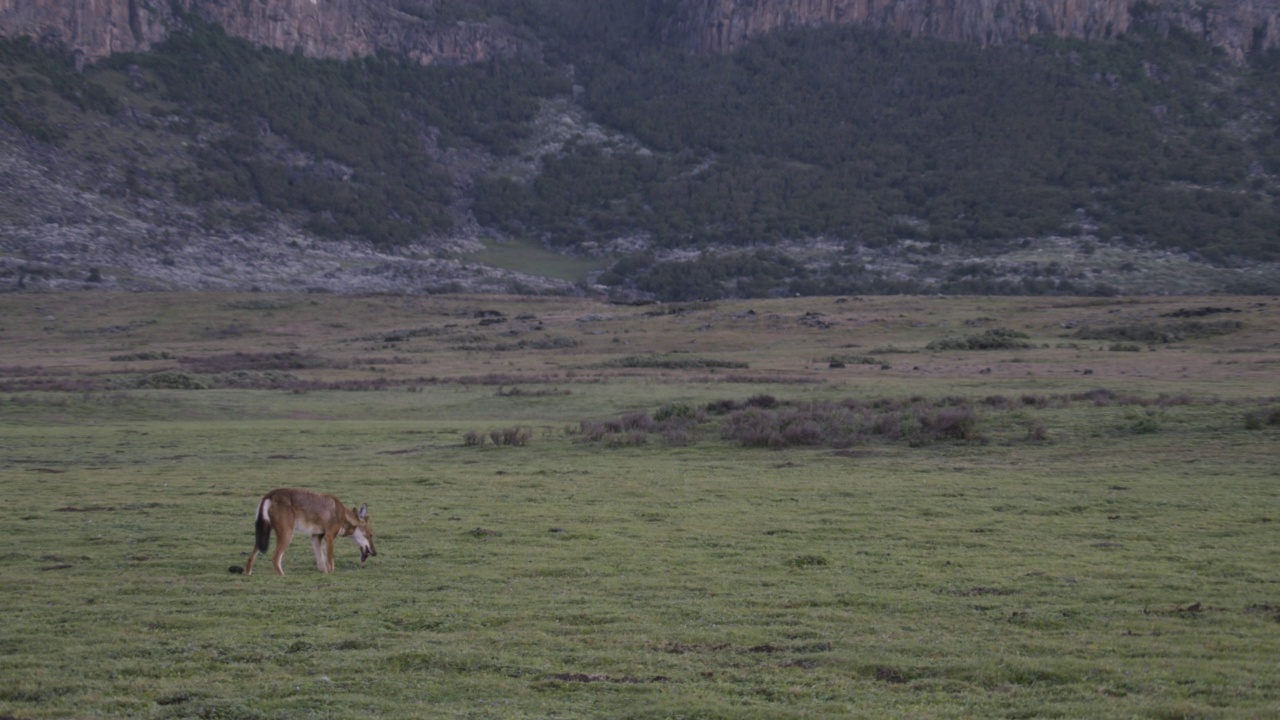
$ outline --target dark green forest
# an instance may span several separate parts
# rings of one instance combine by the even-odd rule
[[[224,34],[219,27],[197,25],[192,32],[173,36],[159,51],[143,56],[115,56],[111,62],[118,66],[136,62],[156,72],[166,90],[166,99],[178,102],[196,116],[226,124],[230,131],[199,149],[200,172],[180,182],[183,198],[196,202],[224,198],[258,201],[270,209],[305,211],[311,218],[307,227],[322,236],[363,238],[382,245],[403,244],[423,235],[450,231],[454,222],[448,210],[453,181],[450,172],[429,156],[429,145],[475,144],[498,154],[512,153],[515,142],[524,137],[540,96],[567,91],[547,66],[529,63],[499,62],[451,68],[422,67],[388,55],[348,62],[306,60],[301,55],[261,50]],[[293,148],[351,169],[350,174],[295,169],[273,157],[260,140],[264,130],[284,137]]]
[[[771,34],[728,56],[697,55],[663,41],[643,3],[493,0],[433,3],[399,0],[401,11],[442,22],[503,20],[542,42],[542,60],[504,60],[457,67],[424,67],[387,55],[347,62],[321,61],[251,46],[197,20],[147,55],[118,55],[86,73],[75,73],[69,56],[24,41],[3,43],[3,61],[28,68],[0,86],[2,118],[37,141],[57,146],[68,133],[32,100],[41,92],[54,92],[86,113],[113,115],[122,108],[98,80],[140,66],[147,74],[153,115],[179,114],[193,139],[195,170],[167,178],[177,198],[199,207],[234,202],[301,216],[307,229],[321,237],[363,239],[388,248],[452,231],[467,212],[493,233],[535,240],[568,253],[618,237],[645,236],[653,250],[740,247],[751,252],[658,264],[652,251],[619,258],[599,282],[673,300],[715,296],[910,291],[849,263],[817,272],[771,247],[816,237],[873,249],[906,240],[983,252],[1043,235],[1089,235],[1099,242],[1169,248],[1221,265],[1280,260],[1280,214],[1275,203],[1280,164],[1280,56],[1260,54],[1237,66],[1190,34],[1137,20],[1128,34],[1101,43],[1046,38],[1021,46],[983,48],[841,27]],[[571,98],[595,121],[636,143],[577,142],[538,160],[536,173],[511,173],[503,159],[519,156],[544,98]],[[994,287],[977,268],[954,270],[945,288],[954,292],[1092,292],[1052,274]],[[491,158],[462,170],[441,159],[452,148]]]
[[[628,62],[604,61],[590,67],[586,103],[596,116],[658,151],[646,156],[608,153],[598,146],[581,147],[547,163],[542,174],[520,192],[500,179],[491,180],[480,206],[487,220],[515,232],[544,233],[551,242],[570,244],[639,227],[651,232],[660,245],[739,244],[822,235],[870,244],[901,238],[976,245],[1069,230],[1079,210],[1098,222],[1100,236],[1126,243],[1144,239],[1176,249],[1195,249],[1213,261],[1235,256],[1275,258],[1278,221],[1267,176],[1280,169],[1272,136],[1248,143],[1222,130],[1239,101],[1212,89],[1210,74],[1218,63],[1208,48],[1187,37],[1157,38],[1149,35],[1110,43],[1047,42],[1020,48],[977,48],[840,28],[770,36],[729,57],[710,57],[658,50]],[[1260,86],[1254,102],[1274,102]],[[1148,76],[1152,65],[1164,74],[1159,80]]]

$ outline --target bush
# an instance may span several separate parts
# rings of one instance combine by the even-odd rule
[[[1158,417],[1151,411],[1141,414],[1137,412],[1130,410],[1126,416],[1126,425],[1124,429],[1133,434],[1153,434],[1160,431],[1160,422]]]
[[[1251,430],[1261,430],[1268,426],[1275,426],[1280,425],[1280,408],[1270,408],[1246,413],[1244,416],[1244,428]]]
[[[617,422],[617,430],[629,432],[633,431],[650,431],[654,429],[655,425],[654,419],[646,412],[642,411],[634,411],[623,415],[621,419]]]
[[[660,423],[676,419],[697,420],[699,412],[687,403],[673,403],[662,407],[654,413],[653,420]]]
[[[491,430],[488,434],[489,441],[496,446],[523,446],[527,445],[532,436],[532,430],[517,426],[512,428]],[[464,436],[464,445],[475,447],[484,446],[486,434],[476,431],[468,431]]]
[[[113,362],[132,361],[148,361],[170,359],[176,358],[172,354],[166,351],[146,351],[134,353],[110,356],[108,359]]]
[[[1118,397],[1115,392],[1105,388],[1096,388],[1089,391],[1072,395],[1073,400],[1092,401],[1095,406],[1107,406],[1115,403]]]
[[[728,413],[721,425],[721,436],[747,447],[825,446],[843,448],[864,442],[868,436],[878,436],[890,441],[905,441],[916,447],[939,441],[981,441],[978,415],[964,400],[952,398],[931,402],[919,397],[906,402],[881,400],[869,405],[855,400],[840,402],[818,402],[793,406],[784,404],[768,408],[750,405]]]
[[[705,411],[710,414],[715,415],[724,415],[740,408],[741,404],[735,400],[726,399],[724,400],[712,401],[705,406]]]
[[[209,384],[202,378],[179,371],[163,371],[146,375],[138,379],[137,384],[138,388],[159,389],[201,390],[209,388]]]
[[[848,365],[880,365],[884,363],[872,356],[860,355],[833,354],[827,358],[829,366],[833,368],[844,367]]]
[[[932,410],[923,407],[918,413],[917,418],[921,438],[926,440],[939,439],[964,440],[975,440],[980,438],[977,431],[978,419],[977,413],[967,406],[959,407],[953,406]]]
[[[797,569],[801,569],[826,566],[830,564],[828,559],[823,556],[814,554],[807,554],[791,558],[786,561],[786,566]]]
[[[1033,346],[1025,340],[1030,336],[1022,332],[999,328],[992,328],[980,334],[967,336],[963,338],[945,338],[933,341],[927,345],[925,349],[938,351],[955,350],[983,350],[1026,349]]]
[[[737,361],[725,361],[693,357],[683,358],[664,357],[655,355],[636,355],[611,360],[603,363],[603,367],[682,370],[722,368],[727,369],[745,369],[749,367],[748,363]]]
[[[1082,328],[1075,333],[1075,337],[1083,339],[1152,344],[1164,344],[1186,340],[1213,337],[1238,331],[1243,328],[1243,322],[1236,320],[1225,320],[1210,322],[1188,320],[1174,323],[1154,323],[1150,322]]]
[[[1014,402],[1005,396],[999,395],[992,395],[984,398],[980,401],[982,405],[995,409],[1002,410],[1008,410],[1015,406]]]
[[[1027,433],[1026,440],[1033,442],[1044,442],[1049,441],[1046,424],[1041,420],[1034,420],[1027,423]]]
[[[332,363],[325,358],[311,354],[288,351],[276,353],[236,353],[196,357],[183,357],[180,361],[183,365],[196,372],[209,373],[247,371],[289,370],[309,369],[331,367]]]

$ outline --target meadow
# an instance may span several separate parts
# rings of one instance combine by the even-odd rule
[[[582,298],[70,293],[0,295],[0,479],[10,513],[0,572],[0,718],[34,718],[1269,718],[1280,704],[1280,299],[1265,297],[1056,298],[840,297],[620,306]],[[369,507],[379,554],[361,565],[355,545],[340,539],[333,575],[317,573],[305,538],[294,540],[279,578],[265,561],[243,576],[258,498],[277,486],[311,487]]]

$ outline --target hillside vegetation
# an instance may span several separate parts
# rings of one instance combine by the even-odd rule
[[[1259,55],[1240,67],[1181,30],[1160,34],[1140,17],[1129,34],[1103,43],[1044,39],[1023,47],[980,48],[844,28],[778,33],[727,56],[697,56],[661,43],[643,13],[622,3],[601,3],[584,13],[572,3],[508,3],[493,1],[402,8],[461,21],[501,16],[543,39],[546,61],[496,61],[461,67],[422,67],[388,56],[342,63],[259,49],[196,21],[147,56],[120,56],[76,74],[71,57],[21,41],[4,43],[0,109],[13,129],[94,170],[76,182],[120,199],[124,213],[161,202],[196,216],[201,227],[220,233],[267,233],[281,221],[315,238],[365,241],[385,251],[458,235],[533,240],[563,253],[600,256],[611,265],[597,280],[621,293],[671,300],[729,296],[902,292],[1107,294],[1154,288],[1127,276],[1123,261],[1101,269],[1081,269],[1100,247],[1135,253],[1174,253],[1205,265],[1236,268],[1280,261],[1280,215],[1275,206],[1280,143],[1274,131],[1280,59]],[[1272,290],[1274,278],[1237,272],[1211,289],[1240,292]],[[1051,240],[1071,249],[1062,264],[1006,257]],[[22,223],[24,207],[5,208]],[[884,260],[918,255],[890,268]]]

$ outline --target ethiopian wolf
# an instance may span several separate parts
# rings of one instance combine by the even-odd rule
[[[335,537],[350,537],[360,548],[362,562],[376,553],[366,505],[361,505],[358,511],[350,511],[334,495],[293,488],[279,488],[269,492],[260,501],[256,515],[254,548],[249,555],[244,571],[245,575],[251,574],[257,553],[267,553],[272,529],[277,533],[277,545],[272,561],[276,574],[283,575],[281,560],[292,539],[295,532],[304,532],[311,536],[317,567],[323,574],[334,571],[333,549]]]

